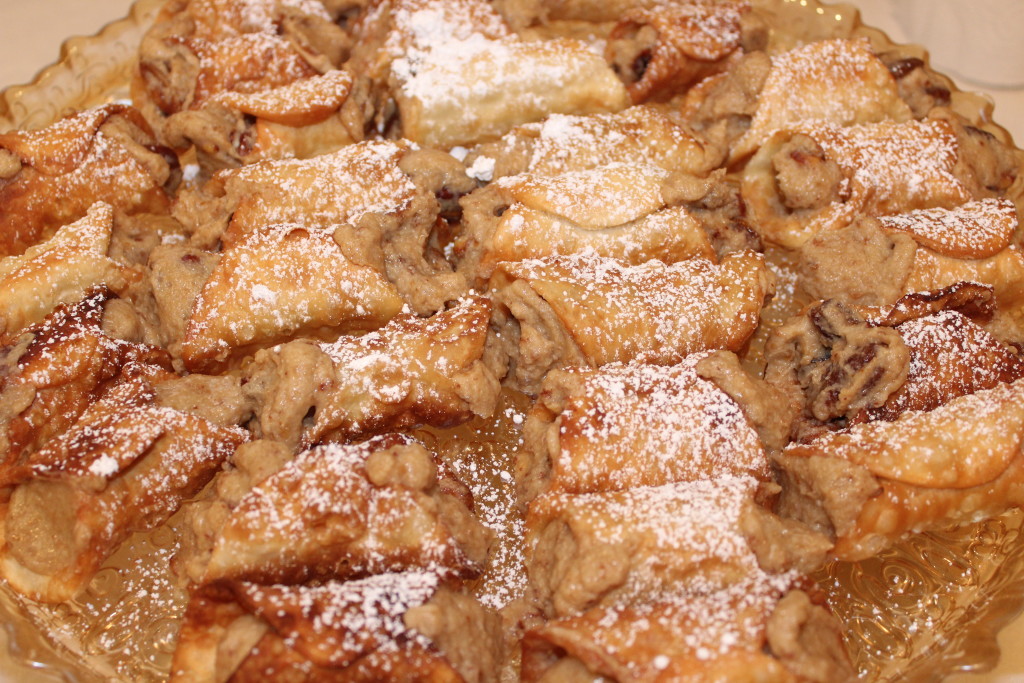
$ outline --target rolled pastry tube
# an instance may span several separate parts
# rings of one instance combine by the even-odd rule
[[[485,298],[474,298],[425,320],[412,314],[400,314],[378,331],[359,337],[344,337],[329,345],[299,340],[260,352],[244,372],[247,379],[246,390],[257,402],[258,434],[294,445],[308,445],[325,439],[342,440],[423,424],[448,427],[468,420],[474,415],[489,415],[495,406],[499,391],[500,364],[487,349],[490,304]]]
[[[365,74],[374,82],[381,86],[386,85],[394,60],[401,60],[400,68],[406,68],[409,61],[414,63],[436,47],[451,40],[466,41],[477,37],[494,40],[510,37],[514,33],[504,18],[491,3],[484,0],[374,0],[370,9],[359,16],[352,29],[355,44],[350,65],[356,73]]]
[[[954,399],[930,411],[907,411],[891,422],[880,421],[855,425],[843,432],[827,433],[807,443],[790,445],[777,460],[783,475],[779,513],[812,525],[835,538],[834,557],[855,562],[875,555],[906,534],[994,515],[1021,504],[1024,472],[1021,444],[1024,439],[1024,381],[1018,380]]]
[[[103,287],[120,294],[140,280],[142,274],[108,257],[113,227],[113,211],[109,204],[95,203],[84,217],[59,229],[50,239],[28,248],[22,255],[0,258],[0,289],[5,293],[0,305],[0,337],[12,337],[24,327],[40,322],[60,303],[76,303],[84,297],[87,291],[95,287]]]
[[[774,133],[808,121],[813,121],[845,126],[885,121],[904,122],[911,118],[910,108],[900,97],[896,82],[886,65],[874,54],[866,40],[833,39],[813,42],[770,57],[771,63],[762,87],[748,96],[755,98],[751,112],[737,106],[734,111],[726,108],[727,97],[740,85],[729,81],[743,77],[731,72],[715,77],[719,81],[699,94],[696,117],[701,128],[709,128],[734,116],[744,117],[748,125],[742,135],[731,143],[730,157],[734,162],[753,153]]]
[[[952,210],[935,209],[879,219],[888,232],[906,231],[918,244],[913,263],[904,285],[905,292],[932,291],[948,287],[960,282],[974,282],[992,287],[996,298],[996,310],[992,320],[985,326],[994,334],[1005,341],[1020,342],[1024,339],[1024,252],[1012,239],[1019,226],[1014,205],[1006,199],[988,199],[969,203]]]
[[[247,114],[269,123],[292,126],[309,125],[338,109],[338,90],[333,76],[319,82],[320,102],[304,95],[302,87],[288,89],[298,82],[327,73],[342,62],[347,53],[348,37],[319,3],[294,4],[271,2],[248,3],[237,1],[213,3],[203,0],[169,2],[162,10],[140,44],[138,67],[132,78],[132,96],[154,129],[176,146],[183,148],[194,142],[205,166],[236,165],[252,152],[253,132],[244,118]],[[261,95],[283,88],[291,102],[278,98],[277,105],[268,107],[268,99],[255,106]]]
[[[193,590],[172,668],[171,680],[209,682],[262,680],[300,675],[302,679],[343,677],[352,680],[398,681],[424,678],[475,683],[496,680],[502,657],[500,617],[473,599],[441,581],[435,573],[414,571],[382,574],[348,582],[330,581],[318,586],[235,584],[228,590]]]
[[[538,607],[548,616],[571,616],[594,606],[646,599],[672,590],[691,596],[712,593],[759,570],[756,557],[740,528],[745,507],[752,506],[757,481],[747,477],[724,476],[715,479],[597,494],[546,494],[531,502],[526,522],[527,570]]]
[[[126,214],[168,212],[169,202],[165,187],[170,177],[171,169],[148,125],[135,109],[121,105],[109,105],[73,114],[46,128],[34,131],[12,131],[0,134],[0,256],[21,254],[30,246],[50,237],[61,227],[84,217],[94,203],[101,201]]]
[[[969,282],[991,287],[995,295],[996,305],[992,319],[986,322],[987,329],[1006,341],[1019,342],[1024,336],[1024,304],[1020,285],[1024,264],[1020,247],[1012,241],[1018,226],[1015,206],[1009,200],[991,198],[968,202],[952,209],[936,208],[919,210],[871,219],[862,217],[850,226],[821,232],[801,248],[799,270],[802,286],[811,296],[838,300],[855,305],[890,306],[909,294],[940,291]]]
[[[523,390],[535,393],[548,369],[585,365],[594,368],[614,362],[640,361],[661,364],[675,364],[691,353],[713,349],[739,350],[756,328],[764,299],[773,289],[773,281],[760,254],[747,251],[728,255],[718,264],[699,258],[668,265],[653,261],[633,267],[616,260],[591,256],[555,257],[499,265],[491,281],[497,308],[498,335],[514,364],[509,373]]]
[[[539,682],[609,680],[629,682],[729,680],[733,681],[852,680],[853,670],[842,637],[842,625],[824,608],[816,604],[800,589],[787,590],[785,578],[762,583],[747,580],[708,596],[679,598],[665,597],[652,602],[609,607],[596,607],[580,615],[556,619],[527,631],[523,639],[523,680]]]
[[[895,327],[911,353],[907,380],[877,408],[869,409],[854,417],[854,421],[881,419],[891,421],[907,411],[929,411],[952,399],[1024,378],[1024,360],[1016,349],[996,339],[983,328],[958,311],[947,310],[928,316],[909,320]]]
[[[651,100],[667,100],[698,80],[725,68],[726,59],[740,50],[742,41],[742,15],[751,9],[746,0],[728,0],[724,2],[687,2],[671,5],[630,9],[618,18],[618,22],[609,35],[605,55],[627,87],[632,103],[639,103]]]
[[[516,464],[521,500],[528,502],[544,491],[560,493],[592,493],[711,479],[724,475],[747,475],[766,482],[770,477],[770,463],[756,431],[738,403],[711,380],[703,379],[696,370],[703,354],[693,354],[679,365],[611,364],[596,370],[578,369],[550,372],[534,408],[528,415],[524,432],[526,447]]]
[[[83,412],[75,424],[29,457],[20,467],[8,469],[6,484],[14,487],[9,497],[0,507],[0,573],[15,591],[42,602],[63,602],[79,592],[123,541],[135,532],[152,529],[170,517],[184,501],[197,493],[213,476],[234,450],[249,437],[243,429],[219,426],[202,417],[161,405],[152,384],[175,376],[159,367],[134,365],[126,366],[121,381]]]
[[[325,445],[305,452],[253,488],[230,513],[215,542],[201,583],[241,581],[300,583],[313,579],[346,579],[376,573],[420,568],[455,576],[475,576],[487,558],[489,535],[460,499],[444,491],[444,476],[433,457],[421,444],[401,435],[387,435],[354,445]]]
[[[464,232],[456,241],[456,251],[461,257],[459,268],[472,282],[485,283],[499,263],[562,255],[587,254],[616,259],[630,265],[639,265],[655,258],[669,264],[696,257],[715,260],[715,251],[699,220],[684,206],[667,207],[660,188],[668,174],[656,166],[614,165],[584,171],[570,172],[553,177],[525,174],[505,178],[462,199]]]
[[[469,145],[502,135],[518,125],[540,120],[552,113],[583,115],[621,110],[628,105],[628,97],[625,88],[604,61],[583,42],[571,39],[529,42],[512,37],[492,40],[476,35],[465,41],[448,41],[435,47],[418,60],[392,68],[393,91],[400,124],[400,135],[417,143],[445,148]],[[515,107],[505,106],[508,101],[517,102]]]
[[[192,246],[211,248],[219,244],[228,248],[245,240],[248,234],[282,223],[296,224],[308,230],[331,234],[344,256],[369,272],[373,267],[398,288],[403,300],[422,316],[432,314],[466,293],[466,281],[453,270],[434,243],[435,233],[452,207],[471,181],[465,176],[464,168],[446,154],[429,150],[412,150],[407,143],[375,141],[348,146],[337,152],[308,160],[268,161],[217,174],[199,190],[184,192],[176,205],[176,215],[192,232]]]
[[[10,480],[12,468],[18,467],[34,452],[43,447],[74,424],[86,409],[95,402],[118,377],[123,366],[132,362],[159,366],[170,371],[171,359],[168,353],[160,348],[112,336],[103,328],[111,326],[114,315],[125,310],[127,303],[115,299],[110,291],[102,290],[91,291],[79,302],[60,305],[39,324],[28,329],[29,338],[11,348],[0,362],[6,368],[0,377],[0,441],[0,480]]]
[[[470,150],[465,160],[467,167],[479,174],[494,179],[526,173],[548,176],[618,164],[643,164],[655,166],[667,171],[683,171],[695,174],[703,174],[711,170],[720,155],[719,151],[697,137],[689,130],[658,109],[646,106],[634,106],[619,112],[586,116],[552,114],[541,123],[530,123],[515,127],[498,140],[481,143]]]
[[[334,153],[307,160],[298,159],[260,162],[238,169],[221,171],[199,190],[184,190],[175,208],[175,216],[194,233],[193,242],[198,247],[213,247],[219,239],[228,245],[258,227],[281,223],[300,223],[309,228],[325,229],[342,224],[356,224],[366,214],[392,215],[400,214],[411,206],[417,194],[416,186],[398,165],[409,150],[408,145],[382,141],[373,141],[348,146]]]
[[[193,371],[224,366],[231,358],[299,336],[318,336],[337,337],[340,333],[376,329],[400,312],[404,303],[394,285],[378,269],[352,259],[331,234],[294,224],[281,224],[254,230],[225,250],[195,302],[185,330],[181,353],[187,367]]]
[[[322,74],[315,74],[259,92],[221,91],[208,98],[201,107],[180,112],[168,118],[162,128],[166,141],[178,148],[195,147],[200,167],[208,174],[220,169],[250,164],[264,159],[309,158],[332,152],[363,139],[363,122],[351,97],[354,83],[352,75],[345,70],[332,70]]]
[[[901,123],[885,122],[840,128],[829,124],[805,124],[775,133],[750,160],[743,173],[742,195],[750,212],[751,223],[764,239],[790,249],[798,248],[822,231],[843,227],[862,214],[881,216],[928,208],[951,208],[986,195],[982,189],[973,188],[959,154],[962,149],[953,125],[942,119]]]

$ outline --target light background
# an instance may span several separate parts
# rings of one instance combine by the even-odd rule
[[[127,0],[0,0],[0,87],[29,82],[39,69],[57,60],[61,41],[71,35],[92,35],[107,23],[126,15],[131,3]],[[1024,683],[1024,620],[1019,620],[999,637],[1004,659],[996,671],[985,675],[963,675],[950,678],[948,683]],[[961,79],[957,79],[962,89],[986,92],[996,104],[994,119],[1010,131],[1019,144],[1024,143],[1024,88],[1010,89],[987,89]],[[897,23],[893,5],[905,0],[860,0],[856,3],[861,9],[865,22],[883,29],[897,42],[907,42],[907,34]],[[1024,26],[1019,26],[1010,31],[1024,42]],[[1024,60],[1018,65],[1010,65],[1023,75],[1018,81],[1024,81]],[[1002,0],[1021,4],[1024,0]],[[958,31],[954,30],[952,37],[957,40]],[[0,681],[4,680],[4,673],[0,670]],[[942,71],[942,64],[935,64]]]

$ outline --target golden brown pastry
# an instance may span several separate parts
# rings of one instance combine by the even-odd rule
[[[81,302],[60,305],[39,324],[32,327],[11,347],[1,347],[4,356],[0,362],[0,479],[7,480],[10,469],[21,467],[30,455],[69,428],[90,405],[104,394],[126,364],[134,362],[171,369],[171,357],[163,349],[116,337],[115,316],[125,312],[126,302],[118,300],[107,290],[91,291]]]
[[[299,340],[259,353],[245,372],[247,379],[246,390],[257,400],[258,434],[294,445],[308,445],[325,439],[342,440],[423,424],[450,426],[493,411],[499,391],[500,365],[485,351],[491,307],[487,299],[480,297],[465,300],[451,309],[425,319],[406,313],[397,316],[379,331],[357,337],[344,337],[328,345]]]
[[[352,260],[329,233],[292,224],[281,224],[254,230],[224,252],[195,302],[185,330],[181,353],[187,367],[193,371],[222,366],[231,358],[299,336],[318,336],[337,337],[340,333],[377,329],[402,310],[404,303],[395,287],[376,268]]]
[[[522,173],[549,176],[575,171],[583,171],[616,164],[636,164],[656,166],[666,171],[681,171],[703,175],[720,160],[721,153],[660,110],[649,106],[634,106],[618,112],[585,116],[552,114],[541,123],[533,123],[517,126],[499,140],[481,143],[468,152],[465,161],[470,173],[485,181]]]
[[[629,103],[625,89],[605,62],[585,42],[565,38],[546,41],[525,41],[509,37],[490,41],[478,35],[464,41],[449,41],[436,46],[413,63],[405,63],[402,69],[391,68],[401,136],[417,143],[445,148],[460,145],[469,145],[502,135],[518,125],[540,120],[552,113],[581,115],[614,111],[624,108]],[[495,106],[495,102],[506,98],[516,101],[517,107]]]
[[[284,680],[307,681],[397,681],[420,680],[477,683],[496,680],[502,654],[499,617],[473,599],[444,584],[436,574],[419,571],[382,574],[347,582],[330,581],[318,586],[235,584],[228,589],[193,591],[172,668],[171,680],[195,682]]]
[[[141,44],[139,65],[132,82],[132,95],[155,130],[172,146],[183,149],[195,144],[201,165],[210,170],[266,158],[307,156],[328,151],[362,138],[362,120],[356,113],[341,114],[352,88],[352,75],[334,70],[348,52],[348,38],[319,2],[294,2],[271,0],[177,0],[166,4]]]
[[[422,568],[454,576],[472,576],[479,573],[486,559],[490,536],[460,499],[454,496],[434,456],[412,438],[396,434],[373,438],[360,444],[322,446],[303,452],[278,472],[256,485],[232,510],[210,552],[202,583],[211,583],[223,580],[298,583],[314,579],[345,579],[383,572]]]
[[[387,142],[366,142],[309,160],[266,161],[218,173],[199,190],[183,192],[175,209],[175,216],[195,232],[192,243],[201,247],[211,247],[221,241],[229,245],[258,227],[281,223],[298,223],[310,228],[326,229],[345,223],[356,225],[366,214],[400,215],[412,205],[417,193],[415,185],[399,168],[399,163],[408,151],[408,145]]]
[[[211,248],[220,243],[227,248],[242,241],[248,234],[271,225],[290,223],[330,234],[350,261],[382,271],[416,313],[430,315],[467,292],[465,279],[453,271],[436,244],[436,231],[447,226],[442,213],[469,181],[462,166],[446,154],[430,150],[412,150],[408,144],[376,141],[353,145],[315,159],[263,162],[218,174],[200,190],[183,194],[176,207],[176,215],[193,230],[192,245]],[[440,158],[448,161],[430,170],[424,167]]]
[[[690,91],[684,109],[684,117],[707,136],[729,142],[731,161],[739,160],[753,153],[776,131],[812,121],[841,126],[888,121],[903,122],[911,119],[911,109],[901,98],[895,78],[865,40],[831,39],[812,42],[778,54],[753,53],[724,73],[707,79]]]
[[[531,502],[526,521],[527,566],[531,588],[539,607],[547,616],[570,616],[594,607],[645,601],[664,594],[703,595],[714,592],[760,571],[756,556],[742,530],[743,518],[751,514],[757,481],[747,476],[727,476],[655,487],[639,487],[617,492],[586,494],[547,493]]]
[[[763,481],[770,480],[769,461],[757,433],[738,403],[716,384],[699,376],[697,366],[706,354],[693,354],[678,365],[610,364],[598,369],[576,369],[550,372],[535,406],[527,418],[524,433],[526,446],[517,463],[521,500],[528,502],[544,491],[560,493],[594,493],[707,479],[725,475],[749,475]]]
[[[605,55],[627,87],[632,103],[654,100],[667,100],[698,80],[724,68],[727,59],[741,48],[741,15],[751,10],[747,0],[728,0],[720,2],[692,1],[631,9],[623,13],[610,33]]]
[[[267,159],[310,158],[331,152],[363,138],[362,121],[349,98],[353,88],[353,77],[346,70],[332,70],[320,75],[310,75],[280,86],[255,92],[221,91],[210,97],[200,109],[181,112],[169,118],[163,126],[163,137],[178,148],[195,146],[201,167],[208,172]]]
[[[815,526],[835,538],[834,556],[853,561],[875,555],[902,535],[996,514],[1021,503],[1024,492],[1024,457],[1020,454],[1024,432],[1024,381],[1019,380],[953,399],[930,411],[906,411],[891,422],[880,421],[855,425],[842,432],[826,433],[807,443],[790,445],[778,459],[784,478],[779,513]]]
[[[707,596],[667,596],[649,603],[594,608],[580,615],[556,619],[526,631],[523,640],[522,680],[548,683],[605,680],[628,682],[671,681],[697,682],[715,680],[762,682],[840,681],[853,679],[853,669],[844,648],[841,624],[822,606],[813,604],[807,594],[797,589],[787,592],[784,579],[766,582],[746,581]]]
[[[799,266],[802,287],[813,297],[838,300],[855,305],[880,306],[892,305],[907,294],[942,290],[964,282],[978,283],[993,288],[997,306],[992,320],[985,323],[988,329],[1004,340],[1018,342],[1024,339],[1024,303],[1020,284],[1024,269],[1024,254],[1012,239],[1019,225],[1013,203],[1005,199],[985,199],[969,202],[952,209],[933,208],[871,219],[863,218],[846,227],[821,232],[801,248]]]
[[[822,231],[850,224],[859,214],[879,216],[931,208],[952,208],[971,200],[995,195],[979,181],[970,166],[987,163],[986,159],[968,155],[970,148],[963,138],[971,133],[942,118],[901,123],[885,122],[840,128],[830,124],[801,124],[774,134],[749,162],[743,173],[742,195],[751,213],[751,222],[766,240],[794,250]]]
[[[164,187],[170,176],[170,168],[147,125],[136,110],[122,105],[109,105],[71,115],[46,128],[35,131],[12,131],[0,134],[0,256],[21,254],[30,246],[50,237],[60,227],[82,218],[94,203],[101,201],[124,213],[166,212],[169,203]]]
[[[36,601],[59,602],[69,600],[83,588],[117,547],[134,532],[151,529],[168,519],[184,501],[200,490],[248,435],[241,429],[218,426],[204,418],[161,405],[153,385],[176,376],[158,367],[129,364],[122,371],[120,381],[83,412],[73,426],[6,471],[0,484],[9,490],[0,506],[0,573],[12,588]]]
[[[616,259],[630,265],[638,265],[654,259],[670,264],[697,256],[714,261],[716,255],[710,240],[694,213],[682,206],[667,207],[661,188],[669,174],[655,166],[616,164],[595,169],[565,173],[554,177],[530,174],[507,177],[463,199],[463,233],[455,242],[455,252],[460,258],[459,270],[471,281],[483,283],[492,275],[497,264],[552,256],[584,254]]]
[[[514,365],[510,373],[522,389],[535,392],[548,369],[576,366],[598,367],[613,362],[638,361],[672,365],[689,354],[710,349],[738,350],[755,330],[763,302],[773,289],[772,280],[761,255],[749,251],[728,255],[718,264],[699,258],[669,265],[653,261],[633,267],[616,260],[593,256],[555,257],[499,265],[490,283],[497,303],[501,340]]]
[[[0,337],[12,336],[25,327],[39,322],[59,304],[76,302],[85,296],[86,290],[101,286],[118,293],[124,292],[128,286],[142,278],[140,273],[108,257],[113,226],[113,212],[109,204],[97,203],[92,206],[84,217],[60,229],[46,241],[28,248],[23,254],[0,259],[0,290],[5,294],[0,300]]]

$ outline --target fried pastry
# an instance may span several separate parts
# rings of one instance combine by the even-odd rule
[[[741,16],[752,9],[746,0],[728,0],[720,2],[692,1],[630,9],[623,13],[609,35],[605,55],[627,87],[632,103],[667,100],[698,80],[723,69],[727,59],[742,49]]]
[[[161,405],[152,385],[176,377],[160,367],[130,364],[124,368],[118,383],[85,410],[74,424],[13,467],[5,468],[2,485],[12,490],[0,506],[0,574],[16,591],[36,600],[53,603],[69,600],[84,587],[111,553],[134,532],[152,529],[172,515],[185,500],[203,488],[237,446],[249,438],[243,430],[217,426],[206,419]]]
[[[171,681],[257,681],[269,678],[292,680],[458,681],[468,683],[495,681],[501,659],[500,618],[473,599],[444,584],[435,573],[412,571],[377,575],[348,582],[329,581],[319,586],[258,585],[240,582],[227,589],[193,591],[172,669]]]
[[[464,233],[456,241],[455,251],[460,257],[459,269],[472,281],[483,283],[492,275],[497,264],[551,256],[585,254],[616,259],[630,265],[639,265],[655,258],[669,264],[697,257],[714,260],[716,255],[708,236],[695,216],[683,206],[667,207],[660,188],[668,175],[658,167],[634,165],[614,165],[548,177],[526,174],[504,178],[462,200]]]
[[[901,123],[883,122],[840,128],[830,124],[802,124],[774,134],[751,159],[743,173],[742,195],[750,210],[752,222],[764,239],[791,249],[800,247],[821,231],[847,225],[861,214],[879,216],[932,208],[953,208],[970,200],[996,196],[1000,190],[981,183],[974,168],[996,163],[999,150],[986,149],[977,152],[969,145],[970,132],[955,121],[936,116],[926,120]]]
[[[266,161],[218,173],[199,190],[183,192],[175,209],[175,216],[194,232],[193,245],[212,248],[219,240],[228,246],[258,227],[282,223],[298,223],[310,228],[326,229],[342,224],[356,224],[366,214],[400,215],[413,204],[418,190],[398,165],[408,150],[408,145],[389,142],[367,142],[350,146],[336,152],[309,160]]]
[[[335,151],[363,139],[362,120],[349,99],[353,89],[353,77],[345,70],[331,70],[321,75],[312,75],[266,90],[255,92],[221,91],[210,97],[201,108],[178,113],[170,117],[163,126],[164,135],[170,144],[180,148],[194,146],[201,166],[208,172],[267,159],[310,158]]]
[[[492,41],[475,35],[468,40],[446,42],[436,46],[406,70],[391,73],[395,80],[394,95],[402,137],[421,144],[442,147],[469,145],[504,134],[517,125],[540,120],[552,113],[581,115],[614,111],[624,108],[628,102],[625,89],[605,62],[581,41],[566,38],[531,42],[507,38]],[[517,107],[495,106],[496,102],[507,98],[516,101]]]
[[[163,349],[111,336],[106,330],[112,322],[106,310],[119,303],[108,290],[92,291],[80,302],[60,305],[39,324],[28,329],[25,336],[13,347],[0,347],[4,350],[0,373],[0,480],[10,481],[10,471],[23,466],[29,456],[69,428],[95,400],[102,396],[118,376],[125,365],[134,362],[171,369],[171,357]]]
[[[35,131],[12,131],[0,134],[0,239],[0,256],[19,255],[29,247],[52,236],[59,228],[83,217],[94,203],[102,201],[125,213],[166,212],[169,204],[165,188],[170,176],[170,167],[145,122],[136,110],[122,105],[108,105],[71,115],[46,128]]]
[[[651,165],[667,171],[679,171],[702,175],[706,173],[720,160],[722,153],[657,108],[646,106],[634,106],[620,112],[582,116],[553,114],[540,123],[531,123],[516,127],[496,141],[484,142],[468,151],[465,161],[470,173],[486,181],[523,173],[545,176],[554,176],[569,172],[582,171],[619,164]]]
[[[839,127],[884,121],[903,122],[911,119],[911,109],[901,98],[895,78],[865,40],[832,39],[812,42],[778,54],[754,53],[744,57],[745,62],[734,66],[727,72],[704,81],[687,94],[684,118],[707,136],[729,143],[731,160],[736,161],[753,153],[777,131],[810,121],[826,122]]]
[[[298,336],[337,336],[341,333],[376,329],[400,312],[404,303],[395,287],[375,267],[352,260],[330,234],[296,225],[282,224],[254,230],[224,252],[196,300],[185,330],[181,353],[187,367],[193,371],[223,366],[230,358]]]
[[[1020,284],[1024,271],[1024,254],[1012,239],[1019,225],[1013,203],[1005,199],[985,199],[966,203],[953,209],[934,208],[872,219],[864,217],[848,227],[822,232],[801,248],[799,266],[802,287],[813,297],[838,300],[855,305],[878,306],[891,305],[906,294],[941,290],[965,282],[979,283],[993,288],[997,305],[992,320],[986,322],[987,328],[1003,340],[1017,342],[1024,340],[1024,301]]]
[[[475,415],[489,415],[493,410],[499,393],[500,364],[485,350],[491,306],[487,299],[480,297],[465,300],[453,308],[426,319],[401,313],[379,331],[359,337],[344,337],[329,345],[298,341],[258,353],[246,372],[246,390],[257,400],[258,434],[288,443],[307,445],[326,439],[343,440],[421,424],[448,426],[463,422]]]
[[[739,350],[756,328],[762,304],[772,290],[773,282],[761,255],[749,251],[727,255],[719,265],[700,257],[667,266],[655,260],[633,267],[616,260],[594,256],[554,257],[498,265],[492,280],[501,340],[513,362],[512,377],[522,390],[536,392],[549,369],[577,366],[599,367],[608,363],[634,361],[675,364],[689,354],[712,349]]]
[[[765,582],[745,581],[708,596],[668,597],[650,603],[594,608],[582,614],[553,620],[527,631],[523,639],[522,681],[538,682],[612,680],[625,682],[726,680],[733,681],[840,681],[853,679],[853,669],[843,646],[841,625],[825,608],[814,604],[802,590],[786,591],[786,579]]]
[[[748,577],[763,574],[755,547],[765,548],[765,542],[747,538],[748,532],[758,536],[760,515],[770,515],[753,503],[758,481],[750,477],[725,475],[714,478],[655,487],[639,487],[617,492],[589,494],[546,493],[531,502],[526,521],[527,567],[532,593],[539,609],[547,616],[572,616],[596,606],[654,601],[667,594],[694,596],[712,594]],[[812,567],[830,545],[825,540],[794,526],[787,533],[771,539],[779,558],[771,569],[788,570],[795,564]],[[792,543],[801,549],[791,555],[782,548]],[[799,536],[804,544],[794,543]]]
[[[177,0],[166,5],[141,43],[138,67],[132,82],[132,95],[153,127],[174,147],[184,149],[194,144],[201,163],[208,171],[266,158],[310,155],[340,147],[362,137],[362,118],[339,113],[353,88],[351,74],[334,70],[347,53],[348,38],[319,2],[279,2],[272,0]]]
[[[141,274],[108,257],[113,223],[113,213],[110,205],[99,203],[92,206],[84,217],[60,229],[47,241],[28,248],[22,255],[0,258],[0,288],[5,292],[0,302],[0,337],[11,337],[23,328],[39,322],[59,304],[76,302],[84,297],[87,290],[101,286],[120,294],[141,278]]]
[[[834,556],[853,561],[873,556],[903,535],[996,514],[1021,503],[1021,480],[1024,463],[1020,455],[1024,421],[1021,400],[1024,384],[1019,380],[954,399],[930,411],[907,411],[891,422],[880,421],[855,425],[843,432],[827,433],[808,443],[789,446],[778,459],[783,473],[783,487],[779,513],[811,524],[835,538]]]
[[[313,579],[346,579],[377,573],[421,568],[453,576],[472,576],[479,573],[487,556],[489,533],[477,522],[463,501],[451,494],[436,460],[422,445],[403,435],[385,435],[359,444],[319,446],[302,453],[278,472],[256,485],[232,510],[213,545],[201,582],[242,581],[300,583]]]
[[[727,475],[749,475],[763,481],[770,481],[769,460],[754,428],[737,402],[712,381],[700,377],[697,368],[704,354],[693,354],[680,364],[668,367],[639,364],[610,364],[598,369],[555,370],[548,374],[534,409],[528,414],[524,430],[525,447],[516,464],[521,501],[528,502],[544,491],[575,494],[616,491],[638,487],[697,481]]]

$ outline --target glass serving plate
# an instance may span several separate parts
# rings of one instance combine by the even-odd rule
[[[999,517],[950,530],[914,536],[880,556],[861,563],[832,563],[816,576],[834,610],[847,626],[847,640],[863,679],[875,681],[937,681],[952,673],[989,671],[1000,657],[996,636],[1024,608],[1024,512],[1015,509]],[[0,681],[160,681],[166,677],[184,604],[184,586],[169,567],[177,547],[174,517],[167,525],[129,540],[76,600],[57,606],[39,605],[20,599],[0,584]],[[128,78],[138,43],[164,0],[137,0],[126,18],[108,25],[97,36],[72,38],[63,45],[60,61],[42,71],[30,85],[9,87],[0,94],[0,130],[43,127],[71,111],[126,97]],[[527,399],[509,394],[492,420],[479,420],[457,429],[424,431],[421,435],[459,471],[468,475],[467,485],[490,494],[478,497],[486,519],[508,522],[511,491],[508,475]],[[825,5],[813,0],[753,0],[793,33],[774,36],[780,46],[795,44],[797,39],[864,36],[881,49],[898,48],[907,55],[927,59],[923,48],[894,45],[883,32],[861,24],[856,9],[845,5]],[[955,91],[952,106],[978,126],[1009,142],[1010,135],[992,121],[992,102],[979,95]],[[510,574],[506,561],[516,556],[515,533],[507,533],[494,565],[482,581],[497,585]],[[1024,173],[1010,193],[1024,197]]]

